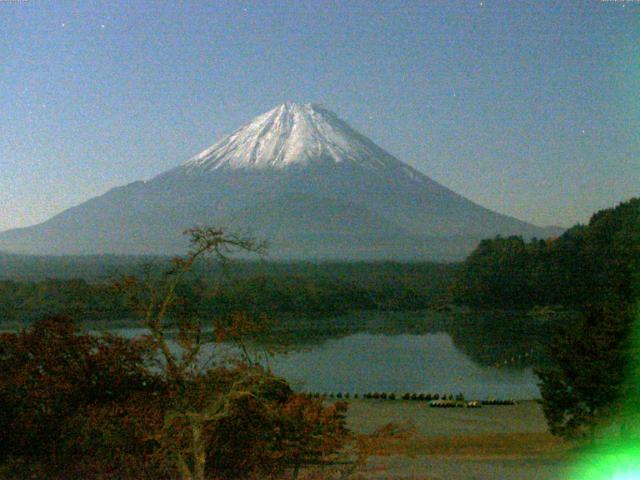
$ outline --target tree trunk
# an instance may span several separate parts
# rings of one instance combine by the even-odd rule
[[[198,420],[194,420],[191,425],[192,431],[193,453],[193,458],[194,464],[193,468],[194,472],[194,480],[205,480],[206,455],[204,442],[202,438],[202,423]]]
[[[176,459],[177,466],[181,476],[181,480],[193,480],[193,477],[188,465],[185,461],[183,456],[179,452],[176,455],[177,461]]]

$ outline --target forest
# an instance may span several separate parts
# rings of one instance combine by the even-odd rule
[[[560,305],[577,308],[587,302],[596,303],[615,298],[623,302],[629,302],[638,297],[640,282],[640,198],[634,198],[615,207],[599,211],[593,215],[587,225],[576,225],[557,238],[544,240],[536,239],[527,242],[520,237],[497,238],[484,240],[461,265],[451,289],[452,301],[479,308],[519,308],[526,309],[539,305]]]
[[[199,311],[203,315],[220,315],[239,310],[264,313],[271,316],[282,314],[311,315],[335,315],[357,310],[422,310],[446,301],[449,286],[455,266],[446,264],[360,263],[285,263],[237,261],[225,269],[203,258],[202,264],[196,266],[182,284],[180,294],[189,298],[189,308]],[[71,316],[79,321],[89,322],[132,319],[134,314],[119,295],[114,294],[116,283],[126,276],[157,276],[170,262],[164,258],[137,260],[130,259],[114,262],[118,264],[108,275],[106,265],[100,271],[96,257],[79,258],[75,265],[65,258],[44,259],[44,265],[52,265],[51,278],[43,278],[37,273],[42,264],[28,257],[14,260],[14,269],[22,262],[26,272],[32,272],[33,276],[24,276],[21,280],[11,279],[0,280],[0,325],[27,324],[47,314]],[[78,278],[55,278],[56,273],[64,277],[74,271]]]

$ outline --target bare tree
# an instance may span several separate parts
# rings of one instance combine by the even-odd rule
[[[203,428],[209,422],[214,422],[227,414],[230,401],[243,394],[251,395],[248,378],[243,376],[223,395],[200,402],[194,400],[206,379],[206,375],[198,375],[200,358],[204,342],[202,320],[199,315],[192,313],[176,313],[176,309],[185,301],[177,291],[200,258],[210,255],[225,267],[232,255],[239,253],[265,254],[267,246],[265,242],[259,242],[249,237],[225,232],[222,228],[198,227],[183,232],[190,237],[190,249],[186,257],[173,257],[171,268],[161,273],[159,278],[153,276],[152,269],[147,268],[142,280],[127,276],[118,286],[127,293],[129,300],[142,316],[144,324],[149,330],[148,340],[152,351],[160,354],[165,375],[173,384],[181,386],[181,406],[170,411],[165,420],[165,430],[156,434],[156,439],[160,442],[167,457],[172,459],[184,480],[201,480],[205,479],[206,455],[206,441],[203,437]],[[175,423],[186,423],[191,433],[191,445],[187,448],[177,447],[172,438]],[[179,355],[173,352],[167,336],[167,327],[177,328],[175,343],[182,349]],[[248,377],[256,372],[247,372]],[[243,328],[236,325],[235,330]]]

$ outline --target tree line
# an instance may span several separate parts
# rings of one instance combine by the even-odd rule
[[[226,276],[216,267],[217,272],[209,273],[200,266],[188,275],[180,286],[181,294],[188,299],[189,308],[204,315],[227,314],[236,311],[260,312],[270,315],[289,313],[300,315],[334,315],[356,310],[422,310],[438,302],[446,295],[454,266],[447,265],[421,264],[322,264],[312,266],[304,273],[299,264],[268,264],[264,265],[241,262],[233,264],[232,273]],[[35,281],[0,280],[0,322],[27,324],[46,315],[68,315],[79,321],[91,322],[95,321],[133,318],[134,314],[118,295],[114,295],[115,278],[126,276],[157,276],[167,264],[163,262],[128,270],[118,277],[91,281],[82,278],[70,279],[49,278]]]
[[[594,214],[587,225],[576,225],[557,238],[543,240],[535,239],[528,242],[517,236],[483,240],[462,264],[451,287],[453,301],[474,307],[493,308],[530,308],[537,305],[558,305],[578,307],[588,301],[600,303],[612,296],[623,302],[629,302],[638,297],[640,281],[640,198],[634,198],[613,208],[603,210]]]

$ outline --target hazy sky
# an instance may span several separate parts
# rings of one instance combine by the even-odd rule
[[[592,212],[640,194],[640,1],[574,1],[354,2],[312,1],[298,2],[93,1],[29,0],[0,2],[0,230],[35,223],[117,185],[148,178],[182,162],[261,113],[285,101],[321,103],[396,156],[450,188],[487,207],[542,225],[584,223]]]

